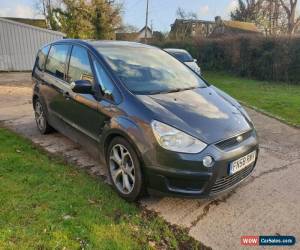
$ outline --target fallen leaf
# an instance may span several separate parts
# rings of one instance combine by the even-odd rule
[[[88,202],[91,204],[96,204],[96,201],[91,199],[88,199]]]
[[[72,216],[68,215],[64,215],[63,218],[65,220],[73,219],[72,218]]]
[[[153,248],[155,248],[156,244],[154,241],[149,241],[149,246]]]

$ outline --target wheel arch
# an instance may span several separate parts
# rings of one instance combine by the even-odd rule
[[[47,106],[45,101],[43,97],[43,96],[40,95],[36,92],[34,92],[32,97],[32,101],[33,109],[35,109],[35,104],[37,100],[39,100],[43,106],[44,107],[47,118],[48,118],[49,115],[48,110],[48,106]]]
[[[33,108],[35,108],[35,104],[37,100],[38,98],[39,100],[39,97],[35,92],[32,97],[32,102]]]
[[[103,144],[102,142],[103,148],[103,152],[102,152],[105,160],[106,162],[106,157],[108,148],[110,143],[114,138],[119,137],[120,137],[128,141],[135,151],[140,162],[142,167],[144,164],[142,154],[139,149],[138,147],[132,138],[130,138],[130,136],[123,131],[119,129],[111,129],[105,136],[103,139]]]

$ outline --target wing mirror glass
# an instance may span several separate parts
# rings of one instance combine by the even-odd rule
[[[72,91],[76,93],[87,94],[93,94],[92,85],[90,81],[88,80],[78,80],[76,81],[75,81],[71,83],[72,89]]]

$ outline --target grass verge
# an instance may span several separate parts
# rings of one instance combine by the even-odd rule
[[[139,208],[134,204],[128,203],[118,197],[109,186],[79,170],[62,162],[58,159],[50,159],[48,155],[35,147],[27,140],[5,129],[0,128],[0,249],[205,249],[200,243],[188,236],[187,231],[177,227],[171,226],[155,214]]]
[[[226,92],[248,106],[256,108],[276,117],[288,123],[300,127],[300,86],[287,84],[288,83],[278,83],[254,80],[235,76],[228,73],[208,71],[204,75],[207,80],[212,84]]]

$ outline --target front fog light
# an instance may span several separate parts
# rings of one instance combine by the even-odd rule
[[[203,165],[208,168],[213,166],[214,161],[212,157],[210,156],[205,156],[203,159]]]

